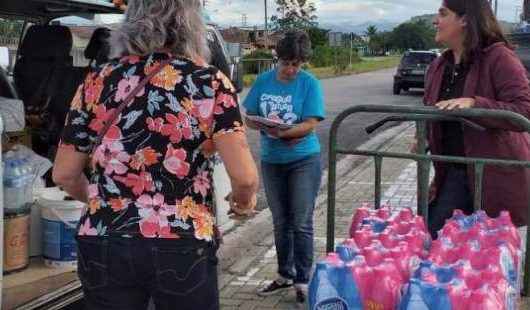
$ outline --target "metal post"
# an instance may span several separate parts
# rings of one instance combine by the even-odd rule
[[[478,162],[474,164],[475,177],[474,181],[475,183],[474,204],[474,209],[477,210],[481,210],[482,208],[482,188],[484,167],[484,163],[480,162]]]
[[[375,199],[375,209],[379,209],[381,206],[381,194],[382,178],[381,173],[382,175],[382,157],[380,156],[375,156],[374,158],[375,170],[375,193],[374,191]]]
[[[418,214],[422,216],[426,219],[428,219],[429,181],[430,166],[430,162],[421,160],[417,162],[417,210]],[[421,120],[416,122],[417,153],[425,156],[427,147],[427,126],[426,121]]]
[[[337,136],[338,126],[341,121],[337,121],[332,124],[332,126],[330,130],[328,160],[329,161],[328,168],[328,184],[327,182],[328,192],[327,227],[327,232],[326,253],[334,252],[335,219],[335,206],[336,184],[336,173],[337,155],[336,150]]]

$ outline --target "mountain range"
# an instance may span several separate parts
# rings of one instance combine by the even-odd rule
[[[348,33],[352,32],[361,35],[365,34],[367,28],[372,25],[376,27],[379,32],[387,31],[391,31],[401,23],[384,20],[378,20],[374,21],[371,21],[358,24],[353,21],[352,22],[332,23],[320,23],[319,26],[320,28],[329,29],[333,32],[341,32]],[[430,24],[436,15],[434,14],[428,14],[412,17],[409,21],[414,21],[423,20]],[[517,24],[504,21],[500,21],[501,25],[506,32],[511,32],[515,28]]]
[[[374,21],[366,22],[358,24],[353,21],[352,22],[332,23],[320,23],[319,26],[320,28],[329,29],[333,32],[341,32],[348,33],[352,32],[356,34],[360,35],[364,34],[367,28],[372,25],[376,27],[378,31],[391,31],[401,23],[382,20]]]

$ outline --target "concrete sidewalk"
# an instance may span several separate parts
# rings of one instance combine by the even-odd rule
[[[226,235],[219,254],[220,260],[219,280],[221,309],[225,310],[236,309],[252,310],[257,309],[296,309],[294,290],[267,297],[256,296],[256,290],[277,277],[276,256],[273,239],[271,212],[267,208],[254,218]],[[354,210],[365,202],[372,204],[374,199],[374,178],[375,174],[373,160],[352,156],[348,156],[340,160],[337,166],[335,237],[337,243],[348,237],[349,228]],[[382,202],[396,208],[407,207],[416,208],[416,163],[412,161],[384,158],[382,170]],[[413,124],[404,124],[387,130],[360,147],[362,149],[376,149],[397,152],[407,152],[414,136],[415,130]],[[325,257],[327,197],[326,189],[327,181],[327,171],[324,171],[322,190],[318,197],[314,215],[315,237],[315,262]],[[527,299],[521,309],[530,309]]]

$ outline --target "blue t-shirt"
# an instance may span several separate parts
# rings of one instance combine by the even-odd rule
[[[290,124],[301,123],[309,118],[324,119],[325,114],[322,88],[319,80],[306,71],[301,70],[295,79],[286,84],[277,80],[277,70],[271,70],[259,76],[243,103],[248,115],[256,115]],[[290,146],[283,140],[271,137],[261,131],[261,160],[270,163],[289,163],[320,152],[320,144],[316,132],[311,132],[295,145]]]

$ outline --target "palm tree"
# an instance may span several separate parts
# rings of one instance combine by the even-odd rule
[[[376,26],[372,25],[368,26],[365,32],[365,35],[369,37],[370,38],[372,38],[376,33],[377,35],[378,30]]]

